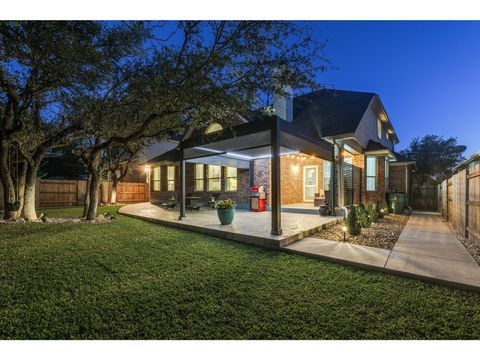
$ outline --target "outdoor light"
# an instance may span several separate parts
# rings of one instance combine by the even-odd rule
[[[347,229],[346,226],[344,226],[342,227],[343,235],[343,241],[346,241],[346,233]]]

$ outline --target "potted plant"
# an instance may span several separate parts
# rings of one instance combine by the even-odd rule
[[[235,202],[230,199],[225,199],[227,200],[220,200],[215,203],[214,206],[217,211],[217,214],[221,224],[223,225],[227,225],[231,224],[234,218],[235,210],[235,206],[236,206]]]

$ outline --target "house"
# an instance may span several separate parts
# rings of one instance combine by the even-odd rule
[[[325,89],[294,97],[275,98],[276,117],[257,113],[252,116],[238,116],[225,122],[210,123],[206,129],[188,129],[183,137],[155,144],[145,150],[145,162],[150,168],[151,202],[156,203],[172,198],[180,199],[180,219],[185,215],[185,194],[206,199],[219,192],[221,198],[230,198],[242,207],[248,207],[250,193],[249,188],[253,185],[265,185],[268,205],[272,212],[272,234],[281,234],[281,208],[313,208],[314,198],[324,198],[339,209],[348,205],[362,203],[377,203],[385,201],[387,191],[410,193],[410,177],[412,164],[393,150],[399,140],[379,96],[374,93]]]

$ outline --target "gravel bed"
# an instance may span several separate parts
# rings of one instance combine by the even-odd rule
[[[480,244],[479,244],[472,239],[465,238],[465,237],[457,233],[450,223],[447,223],[452,232],[456,235],[459,240],[474,259],[479,265],[480,267]]]
[[[369,228],[361,228],[361,234],[357,236],[349,236],[347,232],[346,241],[350,243],[392,250],[401,232],[409,219],[409,215],[399,214],[391,214],[379,219],[377,223],[373,223]],[[320,231],[313,235],[315,237],[330,240],[343,241],[343,233],[342,228],[345,224],[341,223]]]

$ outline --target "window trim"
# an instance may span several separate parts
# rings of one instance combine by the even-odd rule
[[[195,185],[194,183],[195,188],[195,192],[204,192],[205,190],[205,168],[204,164],[197,164],[199,163],[195,164],[194,173]],[[202,171],[202,176],[201,178],[197,178],[197,167],[201,167]],[[202,187],[200,190],[198,189],[197,184],[198,181],[201,181]]]
[[[157,166],[153,166],[152,168],[151,177],[152,175],[151,184],[152,182],[151,188],[153,192],[158,192],[162,191],[161,180],[161,166],[159,165]],[[158,180],[155,180],[155,170],[158,169]],[[158,183],[158,188],[156,191],[155,187],[155,183]]]
[[[238,190],[238,168],[235,167],[225,167],[224,172],[225,170],[225,191],[228,192],[237,192]],[[234,190],[229,190],[228,187],[229,184],[228,179],[232,179],[233,178],[237,180],[236,185],[236,189]],[[229,168],[235,169],[236,171],[236,176],[227,176]]]
[[[377,119],[377,137],[381,140],[382,140],[383,130],[383,125],[381,120],[379,119]]]
[[[207,191],[209,192],[213,192],[222,191],[222,166],[220,165],[210,165],[209,163],[207,171]],[[218,167],[220,168],[220,172],[219,177],[210,177],[210,167],[213,166]],[[218,180],[216,179],[220,180],[220,189],[211,189],[210,184],[211,184],[211,180]]]
[[[332,162],[325,160],[323,162],[323,190],[326,191],[330,191],[332,187],[331,181],[332,163]],[[329,176],[327,177],[325,176],[326,170],[325,172],[326,166],[327,165],[328,165],[329,171]],[[328,185],[327,187],[326,185],[326,180]]]
[[[176,166],[174,165],[167,165],[167,191],[174,192],[176,189]],[[170,179],[169,175],[169,169],[172,168],[173,168],[173,179]],[[173,187],[172,191],[170,188],[170,184],[173,183]]]
[[[377,188],[377,165],[378,167],[377,161],[377,157],[375,156],[366,156],[365,163],[365,174],[366,178],[365,187],[366,192],[376,192]],[[375,166],[374,167],[374,175],[368,175],[369,171],[368,170],[368,159],[373,157]],[[368,179],[373,177],[374,181],[374,185],[373,189],[369,189],[368,186]]]

